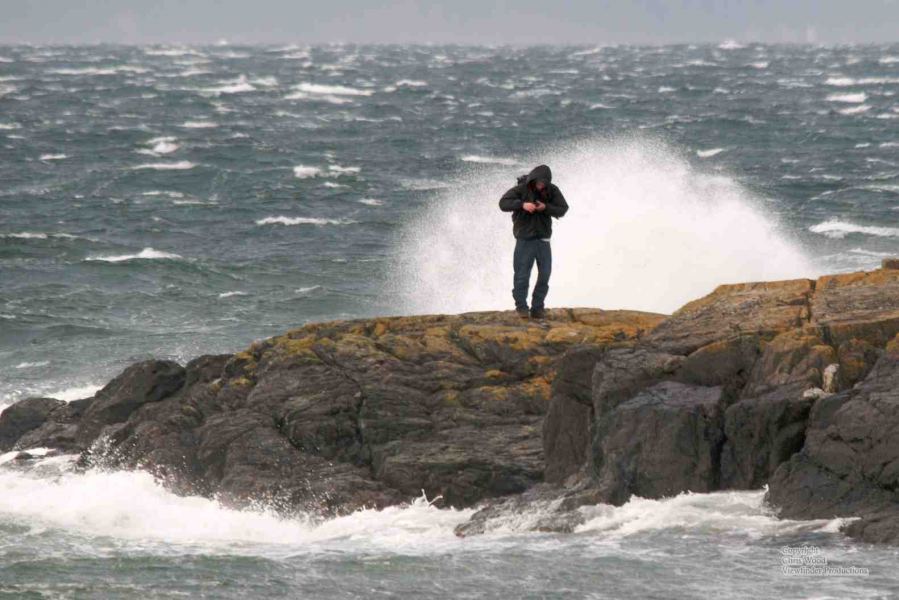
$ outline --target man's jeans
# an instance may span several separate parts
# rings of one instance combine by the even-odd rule
[[[527,240],[517,239],[513,257],[514,278],[513,297],[517,309],[527,309],[527,299],[530,276],[535,260],[538,268],[537,280],[533,292],[531,310],[540,310],[544,308],[544,303],[548,290],[552,262],[550,242],[539,239],[531,239]]]

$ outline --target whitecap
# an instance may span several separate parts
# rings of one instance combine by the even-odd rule
[[[725,151],[725,148],[713,148],[706,150],[698,150],[696,153],[698,157],[703,158],[707,158],[712,157]]]
[[[191,55],[200,55],[202,54],[190,48],[179,48],[175,47],[173,48],[144,48],[143,52],[150,56],[167,56],[169,57]]]
[[[331,165],[327,168],[330,172],[338,174],[355,174],[361,171],[361,167],[343,167],[339,165]]]
[[[173,198],[181,198],[185,195],[181,192],[162,190],[152,190],[141,193],[144,196],[165,196]]]
[[[249,295],[245,292],[241,291],[229,291],[218,294],[218,298],[225,298],[237,296],[244,296]]]
[[[205,88],[201,91],[205,93],[215,95],[242,93],[256,91],[256,89],[247,79],[245,75],[241,75],[236,80],[220,81],[218,87]]]
[[[185,128],[197,129],[210,128],[216,128],[219,126],[217,123],[209,121],[187,121],[180,125]]]
[[[825,82],[826,85],[834,86],[839,87],[845,87],[852,86],[856,84],[856,80],[852,78],[846,77],[829,77]]]
[[[80,75],[103,76],[114,75],[120,73],[132,73],[139,74],[148,73],[150,69],[126,65],[121,66],[109,67],[66,68],[58,69],[52,69],[47,71],[48,74],[65,75],[70,75],[75,76]]]
[[[156,259],[181,259],[182,257],[177,254],[160,251],[148,247],[135,254],[118,255],[108,256],[91,256],[84,259],[87,261],[111,262],[113,263],[141,259],[153,260]]]
[[[590,49],[582,50],[574,52],[569,55],[570,58],[574,57],[578,57],[594,55],[600,53],[603,49],[600,47],[595,47]]]
[[[169,154],[179,149],[179,145],[175,143],[176,139],[175,137],[168,136],[164,137],[158,137],[148,140],[145,144],[152,145],[152,149],[140,151],[143,153],[147,153],[155,155]]]
[[[36,362],[22,362],[14,366],[15,369],[27,369],[45,366],[49,365],[51,361],[40,361]]]
[[[23,239],[47,239],[48,235],[46,233],[36,232],[20,232],[16,233],[3,234],[0,237],[12,238]]]
[[[549,89],[550,88],[535,88],[533,89],[529,89],[516,91],[510,96],[517,98],[537,98],[549,95],[562,95],[561,91]],[[445,99],[454,99],[448,96],[444,96]]]
[[[809,227],[809,231],[827,236],[827,237],[839,239],[843,238],[850,234],[856,233],[881,237],[899,237],[899,228],[892,227],[872,226],[860,225],[837,219],[832,219]]]
[[[341,219],[316,218],[308,217],[296,217],[278,216],[276,217],[267,217],[256,221],[256,225],[270,225],[274,224],[287,225],[298,225],[302,224],[323,225],[342,225],[351,223],[353,222]]]
[[[421,80],[414,80],[402,79],[404,80],[397,81],[394,85],[398,87],[424,87],[428,85],[428,82]]]
[[[844,115],[852,115],[864,113],[870,110],[871,106],[864,104],[859,105],[842,109],[838,109],[837,112]]]
[[[352,103],[352,100],[346,97],[341,97],[333,95],[327,95],[311,94],[306,92],[298,91],[283,97],[287,100],[306,100],[327,102],[333,104],[340,105]]]
[[[466,155],[459,158],[464,162],[467,162],[489,164],[496,164],[508,166],[511,166],[519,164],[516,160],[509,158],[496,157],[477,155]]]
[[[269,76],[265,77],[261,77],[253,79],[250,83],[261,86],[266,87],[277,87],[279,83],[277,78],[273,76]]]
[[[337,96],[371,96],[374,92],[371,90],[366,90],[338,85],[329,85],[306,83],[302,83],[293,87],[298,91],[307,94]]]
[[[718,48],[724,50],[731,50],[742,49],[746,47],[746,46],[734,40],[727,40],[718,45]]]
[[[322,169],[318,167],[302,165],[297,166],[293,167],[293,172],[295,177],[302,179],[316,177],[322,173]]]
[[[178,205],[216,205],[219,203],[214,200],[204,201],[196,199],[186,199],[184,200],[173,200],[171,204]]]
[[[831,94],[826,97],[826,100],[833,102],[848,103],[862,103],[867,99],[867,95],[861,91],[857,93]]]
[[[826,85],[838,87],[846,87],[860,85],[889,85],[899,83],[899,77],[866,77],[860,78],[838,77],[830,77],[825,82]]]
[[[213,56],[224,59],[242,59],[249,58],[249,53],[230,51],[224,52],[214,53]]]
[[[751,63],[748,65],[756,69],[761,70],[767,69],[770,63],[766,61],[761,61],[757,62]]]
[[[133,170],[143,170],[147,169],[158,170],[185,170],[194,168],[196,165],[189,161],[180,161],[172,163],[150,163],[138,165],[130,168]]]
[[[21,126],[17,123],[0,123],[0,130],[15,130],[20,128]]]
[[[857,247],[849,250],[850,253],[880,258],[889,257],[893,257],[895,253],[889,252],[880,252],[868,250],[861,248]]]
[[[213,72],[205,69],[194,68],[190,68],[180,72],[174,76],[181,77],[192,77],[209,74]]]
[[[40,161],[46,161],[63,160],[69,157],[64,154],[44,154],[40,156]]]
[[[329,181],[325,181],[322,185],[327,188],[333,188],[331,189],[341,188],[345,188],[349,186],[335,182]]]
[[[312,286],[302,287],[295,290],[295,293],[302,294],[307,294],[310,292],[318,290],[323,288],[319,285],[314,285]]]
[[[675,88],[670,87],[666,86],[660,86],[657,91],[659,93],[670,93],[675,91]]]
[[[877,61],[881,64],[892,64],[899,63],[899,56],[885,56],[887,57],[882,57]]]
[[[364,198],[359,200],[359,203],[370,206],[383,206],[383,201],[381,200],[370,198]]]

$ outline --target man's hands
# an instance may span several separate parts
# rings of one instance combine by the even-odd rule
[[[526,202],[522,204],[522,209],[529,213],[540,212],[544,211],[546,207],[545,203],[539,201],[535,203],[533,202]]]

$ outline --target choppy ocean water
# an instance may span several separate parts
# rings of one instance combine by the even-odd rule
[[[495,202],[519,173],[546,161],[573,208],[555,227],[550,304],[669,311],[725,282],[796,277],[873,267],[899,248],[899,46],[776,46],[727,44],[705,46],[538,48],[356,46],[210,47],[0,46],[0,407],[29,394],[82,398],[133,361],[152,356],[187,360],[201,353],[233,351],[307,321],[376,315],[508,308],[512,227]],[[363,514],[322,526],[227,512],[206,501],[174,498],[135,474],[39,476],[0,473],[0,591],[33,589],[48,596],[209,594],[326,597],[398,596],[671,597],[772,595],[786,597],[885,597],[896,590],[895,551],[849,544],[828,524],[777,523],[765,513],[758,493],[682,498],[615,509],[575,536],[522,534],[512,525],[481,540],[456,540],[450,530],[463,515],[418,505],[385,514]],[[818,543],[833,563],[871,568],[868,577],[788,578],[777,575],[782,545]]]

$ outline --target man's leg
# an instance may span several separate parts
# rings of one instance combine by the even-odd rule
[[[551,245],[549,241],[536,240],[537,248],[535,254],[538,272],[537,279],[533,292],[531,307],[532,310],[544,310],[544,303],[549,287],[548,285],[551,273],[552,265]]]
[[[535,260],[535,256],[529,240],[516,240],[516,244],[513,256],[513,267],[514,271],[513,284],[513,298],[517,309],[521,309],[528,310],[527,299],[530,275]]]

